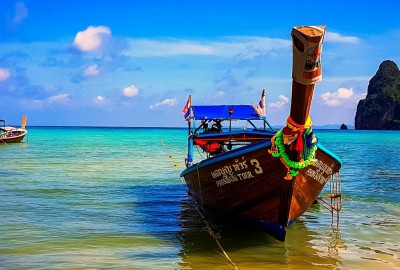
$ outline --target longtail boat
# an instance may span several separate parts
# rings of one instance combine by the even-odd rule
[[[0,126],[0,143],[17,143],[22,141],[28,132],[26,128],[26,123],[27,117],[23,115],[22,120],[21,127],[19,128],[14,127],[10,126],[6,126],[6,124],[5,120],[0,120],[0,124],[1,123],[4,125]]]
[[[312,123],[309,114],[315,84],[322,79],[321,54],[326,26],[300,26],[292,28],[293,51],[292,94],[290,114],[284,127],[276,132],[266,119],[265,90],[263,90],[260,101],[257,106],[249,105],[221,105],[217,106],[193,105],[190,95],[182,111],[188,124],[188,151],[186,161],[186,168],[181,173],[188,187],[189,193],[193,198],[199,210],[209,218],[224,221],[235,221],[260,228],[279,240],[284,242],[288,225],[301,216],[315,201],[319,201],[333,212],[341,209],[341,189],[339,171],[341,164],[340,159],[319,143],[312,129]],[[325,197],[318,196],[329,181],[331,185],[330,193]]]

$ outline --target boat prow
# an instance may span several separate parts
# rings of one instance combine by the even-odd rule
[[[0,120],[0,124],[2,121],[3,125],[0,129],[0,143],[15,143],[22,142],[22,141],[25,137],[27,135],[28,131],[26,128],[26,116],[23,116],[22,121],[21,127],[19,128],[14,127],[10,126],[6,126],[6,124],[5,120]]]
[[[332,175],[340,169],[341,161],[321,147],[316,152],[316,162],[303,169],[299,170],[297,176],[289,180],[284,179],[287,175],[287,168],[280,160],[267,153],[272,148],[270,139],[266,139],[204,160],[185,169],[180,175],[185,179],[191,195],[200,206],[201,210],[205,212],[207,216],[212,216],[222,221],[236,222],[262,229],[280,241],[285,240],[287,226],[294,220],[300,217],[312,204]]]

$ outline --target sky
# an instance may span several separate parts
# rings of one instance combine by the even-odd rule
[[[262,89],[266,89],[267,117],[271,125],[283,125],[290,112],[292,59],[292,44],[290,34],[293,27],[304,25],[326,25],[327,29],[322,54],[322,67],[323,79],[315,87],[311,113],[314,125],[341,124],[353,125],[358,102],[366,96],[368,84],[384,60],[391,60],[400,65],[400,20],[398,16],[400,2],[391,0],[371,1],[338,1],[303,2],[296,1],[214,0],[190,1],[120,0],[116,1],[70,0],[47,1],[43,0],[0,0],[0,118],[11,124],[19,124],[23,115],[28,115],[28,126],[106,126],[139,127],[187,127],[181,112],[190,94],[194,105],[237,104],[258,104]]]

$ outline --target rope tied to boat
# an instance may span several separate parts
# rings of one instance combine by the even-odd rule
[[[236,270],[240,269],[237,266],[228,255],[219,240],[221,237],[219,233],[215,233],[212,227],[205,216],[203,214],[196,204],[195,202],[194,205],[199,214],[204,222],[206,226],[206,228],[209,234],[215,241],[217,245],[220,249],[222,253],[222,254],[226,259],[233,267]]]

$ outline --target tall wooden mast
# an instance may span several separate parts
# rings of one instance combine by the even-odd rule
[[[321,58],[322,48],[326,27],[324,26],[299,26],[293,28],[291,34],[293,41],[292,94],[290,114],[286,122],[286,125],[272,140],[271,154],[277,157],[282,155],[287,157],[282,160],[288,169],[288,175],[284,179],[290,179],[297,174],[297,170],[303,168],[309,164],[314,158],[316,147],[312,148],[317,143],[317,139],[312,132],[312,122],[309,115],[315,84],[322,80],[322,71]]]
[[[293,41],[293,63],[292,76],[293,80],[292,85],[292,94],[290,116],[295,123],[299,125],[305,125],[309,116],[310,106],[311,106],[315,83],[321,81],[322,77],[321,55],[324,36],[326,27],[324,26],[301,26],[293,28],[291,34]]]

